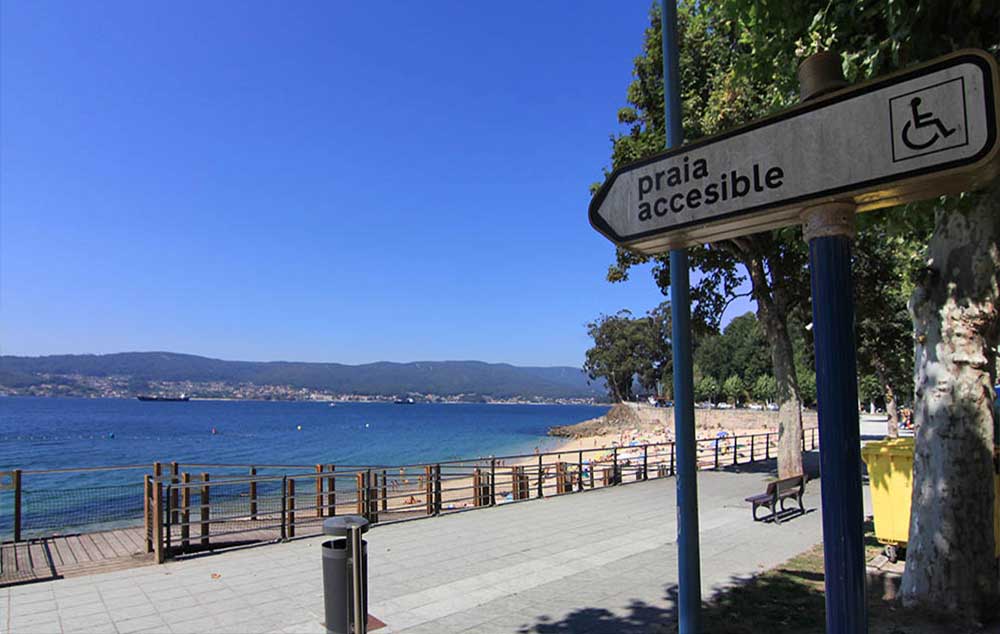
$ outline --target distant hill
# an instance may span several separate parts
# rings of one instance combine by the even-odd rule
[[[37,357],[0,356],[0,386],[11,388],[20,387],[40,381],[40,375],[80,375],[90,377],[126,376],[137,382],[154,381],[219,381],[233,384],[282,385],[347,394],[372,395],[391,395],[415,392],[441,395],[476,394],[498,398],[525,397],[560,398],[602,397],[605,393],[602,384],[589,384],[586,376],[580,369],[569,367],[520,367],[507,364],[493,364],[476,361],[452,361],[403,363],[381,362],[358,365],[330,363],[227,361],[192,355],[163,352],[129,352],[103,355],[60,355]]]

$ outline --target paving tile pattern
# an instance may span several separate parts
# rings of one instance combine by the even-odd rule
[[[460,632],[492,633],[645,632],[651,622],[669,618],[677,575],[675,481],[667,479],[401,524],[377,526],[368,533],[370,581],[369,611],[387,623],[389,632],[449,634]],[[0,634],[140,633],[324,633],[320,537],[277,545],[268,545],[162,565],[0,589]],[[768,473],[699,473],[702,580],[703,594],[775,565],[820,541],[819,482],[810,483],[805,506],[812,511],[778,526],[753,522],[743,497],[761,491]]]

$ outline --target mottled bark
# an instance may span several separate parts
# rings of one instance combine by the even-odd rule
[[[784,313],[780,310],[771,291],[762,260],[758,257],[750,256],[743,260],[753,283],[753,296],[757,303],[757,316],[762,325],[771,348],[772,367],[777,386],[776,399],[779,406],[779,435],[777,455],[778,473],[780,478],[803,474],[801,445],[802,431],[801,400],[795,371],[793,350]]]
[[[1000,256],[1000,182],[966,208],[941,215],[928,247],[927,267],[909,302],[916,336],[914,420],[917,425],[911,517],[906,567],[901,589],[904,603],[950,614],[959,619],[982,620],[991,617],[1000,603],[993,528],[994,498],[994,432],[993,385],[995,380]]]

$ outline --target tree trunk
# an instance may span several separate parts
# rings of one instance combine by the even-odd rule
[[[918,427],[915,444],[912,503],[906,566],[901,589],[904,605],[918,605],[962,619],[987,620],[1000,604],[994,533],[994,393],[1000,273],[1000,182],[970,206],[941,216],[928,246],[928,265],[909,302],[916,336],[914,421]]]
[[[894,390],[888,379],[888,375],[881,363],[875,362],[876,374],[883,390],[888,419],[887,424],[887,437],[892,438],[898,438],[899,434],[899,421],[897,404]]]
[[[772,367],[777,386],[776,399],[779,406],[779,433],[777,457],[779,479],[804,474],[801,449],[802,433],[801,400],[795,371],[793,351],[784,314],[776,307],[761,258],[749,255],[744,261],[753,285],[753,296],[757,303],[757,316],[762,325],[771,348]]]

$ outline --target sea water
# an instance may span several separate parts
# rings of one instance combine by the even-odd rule
[[[175,461],[182,462],[316,464],[401,464],[528,452],[552,446],[554,440],[545,436],[549,426],[570,424],[603,415],[606,406],[545,405],[338,403],[331,407],[325,402],[215,401],[143,402],[136,400],[9,397],[0,399],[0,469],[42,469]]]
[[[0,471],[81,468],[111,465],[150,465],[154,462],[315,465],[397,465],[526,453],[553,448],[558,441],[545,435],[549,426],[570,424],[603,415],[607,407],[574,405],[433,404],[348,403],[240,401],[141,402],[137,400],[9,397],[0,399]],[[25,475],[26,503],[51,515],[82,513],[83,501],[101,496],[96,487],[141,487],[142,474],[151,472],[149,467],[137,470]],[[10,491],[0,491],[0,529],[9,528]]]

